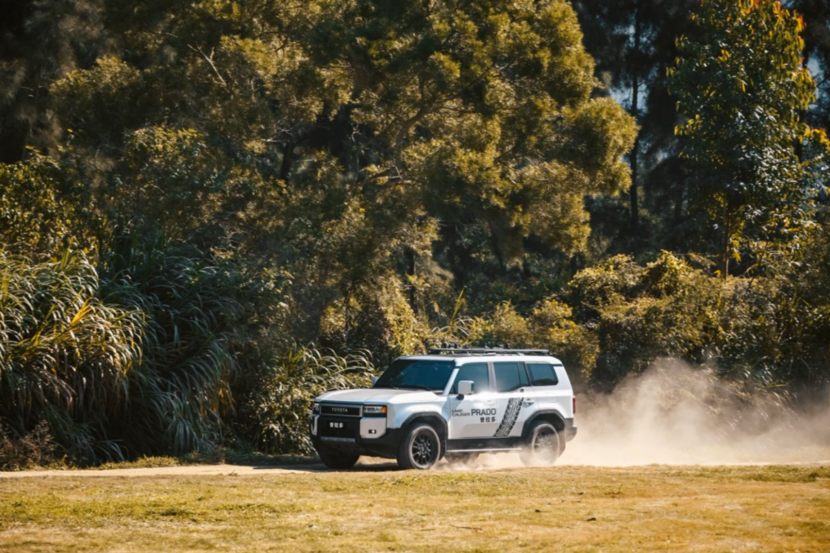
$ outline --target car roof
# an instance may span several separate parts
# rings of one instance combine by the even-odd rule
[[[483,361],[502,362],[518,361],[527,362],[548,362],[555,364],[562,365],[562,363],[558,358],[548,355],[507,354],[493,353],[460,354],[456,353],[438,354],[423,355],[403,356],[398,359],[421,360],[428,360],[441,361],[452,360],[470,362],[479,362]]]

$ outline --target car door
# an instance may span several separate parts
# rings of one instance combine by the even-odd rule
[[[530,383],[523,361],[501,361],[493,363],[494,375],[494,403],[499,421],[493,432],[492,437],[497,438],[521,437],[525,422],[532,416],[536,409],[536,404],[530,392]]]
[[[492,437],[498,424],[496,414],[494,396],[492,390],[490,369],[487,362],[473,362],[461,365],[450,390],[451,415],[449,421],[449,440],[470,439]],[[457,398],[458,390],[458,383],[465,380],[474,382],[474,393],[461,399]]]

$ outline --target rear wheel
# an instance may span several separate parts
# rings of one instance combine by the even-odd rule
[[[397,460],[400,467],[406,469],[416,469],[425,470],[431,468],[441,458],[441,440],[435,429],[427,423],[416,423],[409,429],[399,447],[397,454]]]
[[[544,421],[538,421],[531,429],[527,443],[520,453],[520,457],[523,463],[527,466],[548,466],[554,464],[563,449],[562,444],[561,435],[551,423]]]
[[[347,469],[353,467],[359,459],[359,454],[340,449],[335,449],[321,448],[318,453],[323,463],[328,467],[334,469]]]

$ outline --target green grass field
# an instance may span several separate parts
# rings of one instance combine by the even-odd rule
[[[0,551],[74,552],[79,551],[491,551],[521,550],[532,551],[830,551],[830,467],[810,466],[678,467],[656,466],[628,468],[568,467],[471,471],[396,471],[389,465],[377,465],[350,472],[328,472],[305,469],[249,475],[117,476],[38,476],[22,478],[0,478]]]

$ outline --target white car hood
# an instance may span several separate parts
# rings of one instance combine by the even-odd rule
[[[434,401],[441,396],[429,391],[411,390],[402,390],[384,389],[358,389],[328,392],[316,398],[316,401],[354,403],[362,403],[366,402],[377,403],[407,403],[423,401]]]

